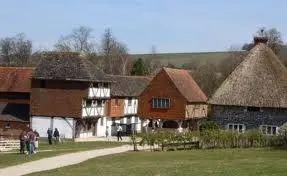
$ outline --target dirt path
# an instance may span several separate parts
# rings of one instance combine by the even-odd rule
[[[77,164],[86,160],[97,157],[107,155],[125,152],[131,150],[133,146],[126,145],[124,146],[111,148],[103,149],[99,149],[87,151],[79,152],[68,154],[47,158],[42,159],[35,161],[30,162],[1,169],[0,170],[0,175],[3,176],[18,176],[42,171],[49,170],[53,169],[70,165]]]

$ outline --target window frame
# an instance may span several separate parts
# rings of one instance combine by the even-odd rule
[[[155,109],[170,109],[171,105],[171,103],[170,98],[169,98],[153,97],[152,100],[152,108]]]
[[[226,127],[227,130],[239,133],[245,133],[246,129],[246,126],[244,124],[240,123],[228,123]]]
[[[271,136],[278,135],[279,131],[279,128],[281,127],[274,125],[266,125],[264,124],[259,126],[260,132],[264,134],[265,135],[270,135]],[[270,133],[268,132],[268,128],[270,128]],[[275,133],[274,135],[273,131],[275,127]],[[263,131],[264,128],[264,133]]]

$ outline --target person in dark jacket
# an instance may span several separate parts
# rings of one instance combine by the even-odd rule
[[[48,128],[47,132],[49,144],[52,145],[52,140],[53,134],[52,129]]]
[[[59,132],[57,128],[56,127],[53,135],[55,139],[55,144],[58,144],[59,142],[59,136],[60,138]]]
[[[20,153],[23,154],[25,153],[25,143],[27,139],[27,135],[25,130],[23,130],[20,135],[19,137],[20,143]]]

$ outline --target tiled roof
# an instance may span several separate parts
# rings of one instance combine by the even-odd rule
[[[111,85],[111,96],[126,97],[135,97],[139,96],[149,83],[151,81],[152,77],[142,76],[124,76],[114,75],[110,75],[111,78],[113,82]]]
[[[34,69],[35,68],[17,67],[0,67],[0,92],[30,92],[31,90],[31,76]]]
[[[187,70],[179,69],[163,68],[164,70],[170,78],[178,90],[185,98],[188,102],[205,102],[207,101],[207,97],[203,92],[196,82],[193,79]]]
[[[245,59],[238,66],[227,78],[217,90],[209,101],[210,104],[225,105],[243,106],[264,107],[283,108],[287,108],[287,70],[278,58],[269,47],[265,44],[261,42],[255,45]]]

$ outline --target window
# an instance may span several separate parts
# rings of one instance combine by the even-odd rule
[[[199,104],[195,104],[194,107],[194,109],[200,109],[200,105]]]
[[[91,107],[92,105],[92,100],[86,100],[85,108],[86,107]]]
[[[170,99],[166,98],[153,98],[152,101],[152,108],[159,109],[166,109],[170,108]]]
[[[270,135],[274,135],[278,134],[278,131],[279,127],[278,126],[270,125],[262,125],[261,124],[260,129],[263,134]]]
[[[131,106],[132,102],[132,98],[129,98],[128,101],[128,106]]]
[[[243,124],[227,124],[227,129],[233,131],[240,133],[244,133],[245,131],[245,125]]]
[[[247,107],[243,110],[246,112],[262,112],[262,109],[258,107]]]
[[[135,123],[138,123],[139,119],[139,117],[135,117]]]
[[[107,83],[103,83],[103,87],[105,88],[109,88],[109,84]]]
[[[103,104],[102,100],[96,100],[96,106],[98,107],[102,107],[103,105]]]

